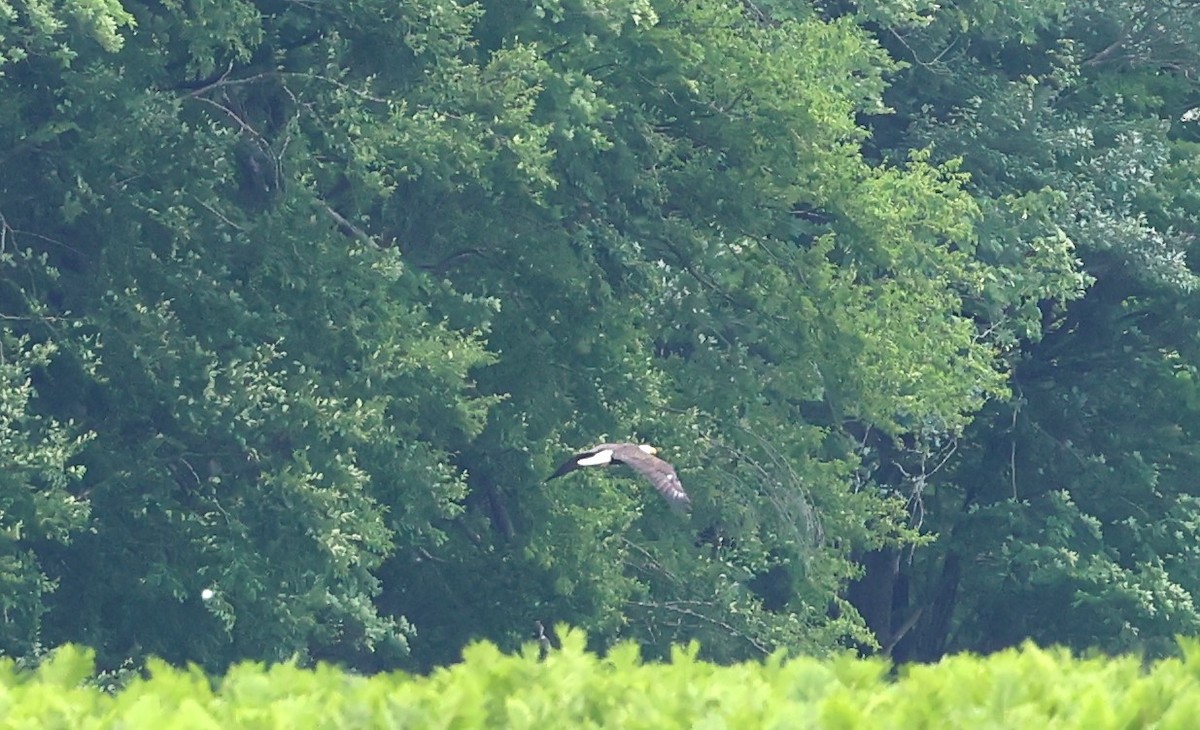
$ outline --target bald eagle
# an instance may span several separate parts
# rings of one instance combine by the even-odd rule
[[[654,454],[658,452],[653,446],[628,443],[605,443],[577,454],[558,468],[546,481],[554,479],[583,467],[606,466],[615,463],[625,464],[647,478],[673,509],[680,512],[687,512],[691,504],[672,465]]]

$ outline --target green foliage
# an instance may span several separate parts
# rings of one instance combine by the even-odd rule
[[[493,398],[475,393],[469,372],[493,359],[481,341],[491,304],[458,298],[470,320],[453,324],[420,300],[419,283],[394,250],[337,231],[349,224],[312,189],[327,151],[302,123],[336,118],[342,96],[363,100],[337,79],[306,75],[309,117],[280,117],[290,89],[263,81],[267,93],[256,97],[237,84],[206,95],[178,74],[204,74],[258,54],[263,35],[252,5],[231,3],[206,8],[204,24],[192,23],[167,8],[137,10],[139,32],[115,58],[93,57],[84,75],[29,66],[10,97],[27,141],[11,148],[1,210],[7,242],[17,251],[4,302],[16,336],[45,340],[61,354],[39,374],[40,409],[96,434],[76,457],[87,469],[74,530],[87,529],[68,546],[54,549],[55,565],[31,597],[47,617],[45,641],[79,638],[99,647],[106,667],[147,652],[219,666],[244,655],[280,658],[298,652],[376,652],[392,663],[403,655],[409,630],[402,617],[381,616],[372,601],[379,579],[372,573],[400,536],[438,534],[431,524],[457,512],[463,477],[446,464],[447,449],[476,433]],[[37,111],[50,97],[70,124],[42,120]],[[45,552],[25,538],[20,556]],[[37,190],[15,185],[19,179],[43,179]],[[54,602],[40,596],[57,583]]]
[[[230,726],[531,728],[564,723],[574,727],[665,728],[707,726],[763,727],[793,725],[802,717],[806,726],[825,728],[858,727],[1052,726],[1066,728],[1189,727],[1200,698],[1194,644],[1183,644],[1184,657],[1145,665],[1134,657],[1079,659],[1062,650],[1042,650],[1031,645],[986,657],[959,655],[934,665],[912,666],[889,678],[886,661],[843,657],[822,661],[805,657],[715,666],[696,659],[696,646],[673,649],[670,663],[643,663],[634,644],[619,644],[604,658],[585,652],[582,633],[564,632],[563,648],[540,663],[530,646],[520,655],[505,655],[486,642],[467,647],[462,662],[423,678],[395,673],[363,678],[323,665],[308,670],[291,665],[240,664],[214,682],[194,669],[178,670],[155,660],[148,675],[114,694],[105,694],[82,682],[90,672],[91,655],[69,646],[58,651],[35,675],[14,671],[10,661],[0,661],[0,706],[5,711],[1,726],[142,727],[226,727]]]
[[[533,616],[598,615],[593,636],[631,635],[662,652],[670,640],[699,635],[713,656],[736,657],[783,645],[817,648],[861,632],[852,615],[829,619],[830,598],[851,571],[847,550],[909,540],[901,505],[889,495],[853,489],[854,456],[821,432],[853,419],[895,434],[916,426],[957,431],[986,394],[1003,389],[994,350],[961,312],[963,296],[979,287],[984,273],[967,255],[976,211],[952,167],[933,167],[919,156],[900,166],[872,166],[862,159],[853,114],[878,112],[886,60],[854,25],[809,19],[763,28],[726,3],[659,7],[656,23],[577,13],[526,17],[514,10],[484,14],[482,43],[517,35],[543,55],[542,92],[533,120],[550,125],[552,187],[527,195],[524,186],[490,186],[482,196],[444,196],[401,212],[411,257],[451,230],[469,231],[472,243],[450,266],[434,265],[458,289],[501,300],[489,341],[508,355],[478,375],[483,390],[506,393],[480,437],[459,455],[474,488],[467,519],[484,553],[454,549],[421,563],[431,578],[395,597],[396,604],[426,603],[408,614],[420,625],[453,604],[471,626],[525,626]],[[701,555],[665,512],[585,474],[555,484],[553,498],[523,486],[551,471],[553,459],[601,435],[639,434],[665,444],[697,497]],[[761,612],[746,584],[758,576],[772,587],[780,613]],[[428,586],[468,584],[472,592],[430,590]],[[553,455],[522,459],[532,443]],[[829,414],[806,424],[809,406]],[[529,597],[513,603],[513,582]],[[511,564],[527,558],[533,571]]]
[[[367,669],[447,664],[476,636],[515,648],[536,620],[584,625],[599,649],[630,638],[658,657],[679,641],[698,639],[707,657],[729,662],[785,649],[820,653],[888,638],[840,597],[862,553],[920,545],[921,466],[941,460],[985,405],[1009,397],[1019,349],[1043,333],[1042,305],[1072,300],[1090,280],[1077,259],[1101,251],[1141,265],[1145,281],[1187,287],[1177,230],[1192,199],[1146,180],[1170,161],[1179,180],[1192,174],[1161,128],[1118,118],[1068,144],[1077,121],[1112,96],[1099,85],[1056,124],[1038,127],[1054,86],[1080,79],[1087,62],[1041,37],[1064,12],[1058,3],[981,3],[940,11],[934,3],[864,3],[845,18],[830,4],[562,0],[540,4],[364,1],[345,5],[269,2],[4,4],[1,0],[0,245],[9,269],[0,291],[18,463],[0,495],[23,619],[0,636],[6,651],[34,655],[38,643],[87,642],[110,672],[148,654],[219,670],[242,658],[332,660]],[[546,486],[541,480],[571,450],[604,438],[654,440],[678,467],[697,509],[682,522],[634,480],[586,472]],[[889,25],[936,40],[967,31],[1053,59],[1012,79],[993,77],[987,58],[966,57],[957,81],[930,83],[888,55],[904,35],[868,32]],[[944,119],[924,112],[929,99],[955,111]]]
[[[97,44],[106,51],[115,51],[121,48],[124,40],[121,31],[135,26],[134,17],[116,0],[66,0],[62,3],[45,0],[6,0],[0,3],[0,78],[6,73],[4,66],[42,57],[67,67],[81,52],[89,50],[89,44]]]
[[[54,581],[43,569],[37,547],[68,545],[87,525],[89,505],[75,495],[72,488],[83,475],[82,467],[70,463],[88,439],[69,423],[65,424],[39,414],[32,402],[36,394],[32,382],[32,373],[48,366],[56,350],[50,343],[35,344],[27,337],[19,337],[0,331],[0,613],[4,618],[5,630],[0,636],[0,653],[11,656],[27,655],[37,649],[42,615],[47,611],[46,596],[54,590]]]
[[[1181,121],[1198,100],[1191,78],[1199,67],[1193,46],[1181,41],[1197,31],[1196,15],[1170,2],[1050,3],[976,3],[947,11],[921,30],[907,31],[888,46],[910,64],[887,97],[899,114],[877,124],[875,142],[893,159],[910,148],[931,149],[935,159],[955,160],[970,177],[968,188],[983,210],[977,252],[992,267],[980,297],[964,302],[1009,349],[1012,397],[988,404],[958,442],[935,441],[893,460],[900,466],[880,476],[913,496],[914,513],[939,539],[889,579],[907,592],[886,592],[892,630],[911,616],[916,623],[894,655],[929,659],[959,648],[990,651],[1031,637],[1040,642],[1165,654],[1177,635],[1194,633],[1200,620],[1193,598],[1198,590],[1193,562],[1195,396],[1194,230],[1198,184],[1193,129]]]

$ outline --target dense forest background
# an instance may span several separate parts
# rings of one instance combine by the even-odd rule
[[[1200,304],[1190,260],[1200,219],[1200,6],[1181,0],[1018,0],[811,2],[779,0],[404,0],[0,0],[0,653],[33,659],[63,641],[90,644],[109,669],[153,654],[218,670],[243,657],[332,659],[363,670],[445,664],[475,637],[511,646],[528,639],[536,621],[584,626],[597,648],[634,638],[651,656],[692,637],[718,662],[754,657],[781,647],[817,654],[847,647],[918,661],[958,650],[989,651],[1027,639],[1082,648],[1168,652],[1174,634],[1200,634]],[[651,441],[677,466],[696,508],[682,520],[638,480],[603,470],[542,483],[570,452],[605,439]]]

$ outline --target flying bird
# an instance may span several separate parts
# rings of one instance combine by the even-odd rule
[[[627,465],[648,479],[672,508],[680,512],[687,512],[690,508],[690,499],[684,490],[673,466],[655,455],[658,451],[653,446],[628,443],[605,443],[577,454],[558,468],[546,481],[554,479],[584,467],[605,466],[616,463]]]

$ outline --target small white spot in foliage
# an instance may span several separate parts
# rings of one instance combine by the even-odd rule
[[[212,599],[215,594],[213,590],[209,588],[206,588],[201,591],[201,596],[202,600],[206,602]]]

